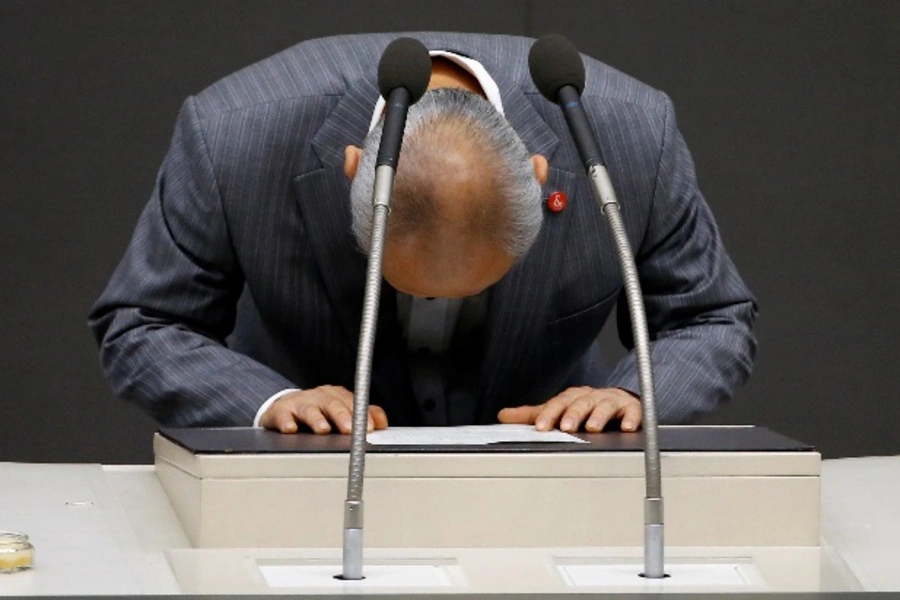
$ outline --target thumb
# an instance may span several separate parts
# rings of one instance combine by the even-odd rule
[[[518,406],[520,407],[506,408],[502,409],[498,414],[498,419],[500,423],[509,424],[534,424],[538,415],[541,410],[542,406]]]

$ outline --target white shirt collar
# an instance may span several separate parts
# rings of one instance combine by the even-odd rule
[[[504,112],[498,85],[479,61],[450,52],[439,50],[429,51],[431,57],[444,57],[463,68],[475,77],[484,92],[487,99],[502,116]],[[375,128],[381,118],[385,104],[385,99],[379,95],[370,124],[369,131]]]

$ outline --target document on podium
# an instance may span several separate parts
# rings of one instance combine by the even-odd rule
[[[392,427],[367,434],[366,441],[373,445],[401,446],[406,445],[422,446],[428,445],[466,446],[471,445],[485,445],[503,443],[589,443],[581,439],[558,430],[544,432],[538,431],[531,425],[498,424],[494,425],[443,427]]]

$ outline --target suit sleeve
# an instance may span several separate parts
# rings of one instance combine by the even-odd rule
[[[102,367],[116,394],[136,402],[161,424],[173,426],[251,426],[258,408],[270,395],[295,385],[271,369],[227,348],[224,341],[234,326],[236,303],[245,282],[232,246],[214,172],[193,99],[188,99],[180,112],[170,148],[158,176],[152,197],[141,215],[129,247],[107,287],[91,311],[89,323],[99,345]]]
[[[697,186],[693,162],[676,124],[671,102],[665,98],[665,124],[649,223],[636,257],[648,321],[655,382],[657,410],[660,422],[673,423],[691,422],[728,400],[750,374],[756,350],[756,342],[751,329],[757,313],[756,301],[743,282],[725,250],[711,212]],[[627,305],[623,292],[619,300],[618,328],[621,341],[632,352],[616,365],[609,379],[609,385],[640,393]]]

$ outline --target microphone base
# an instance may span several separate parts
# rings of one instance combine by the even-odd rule
[[[363,561],[363,528],[346,528],[343,532],[343,571],[339,579],[348,580],[361,580],[364,578],[362,573]]]
[[[643,577],[651,579],[661,579],[666,577],[664,570],[664,526],[661,524],[645,524],[644,549],[644,568]]]

